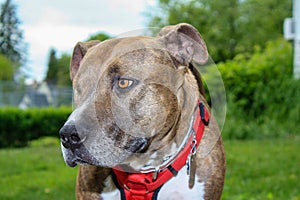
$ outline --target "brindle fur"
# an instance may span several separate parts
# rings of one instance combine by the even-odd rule
[[[91,165],[80,165],[78,174],[76,188],[76,198],[82,200],[95,200],[100,198],[101,193],[116,189],[111,177],[111,167],[121,162],[130,163],[133,168],[137,168],[150,161],[151,154],[162,157],[171,153],[172,145],[179,146],[188,130],[192,114],[198,99],[204,102],[208,109],[204,94],[204,90],[200,75],[192,63],[205,63],[208,57],[205,44],[197,30],[189,24],[177,24],[179,25],[164,27],[157,37],[134,37],[113,39],[102,42],[96,41],[85,43],[78,43],[74,49],[70,70],[70,74],[75,93],[74,98],[76,106],[83,107],[84,112],[78,114],[83,125],[90,123],[97,123],[101,132],[93,130],[89,134],[96,134],[98,152],[98,155],[91,155],[83,151],[87,158],[80,158]],[[205,200],[220,200],[223,187],[225,172],[225,158],[223,146],[217,122],[211,117],[210,125],[206,129],[195,159],[195,173],[199,178],[198,182],[205,182]],[[140,81],[136,90],[124,93],[111,90],[116,77],[122,77],[123,75],[132,76]],[[128,123],[133,123],[139,126],[142,135],[135,135],[130,133],[126,124],[122,124],[124,120]],[[86,101],[93,93],[94,103],[94,111]],[[73,153],[65,149],[66,153],[65,160],[72,159]],[[109,156],[101,158],[100,152],[107,152],[111,152]],[[151,161],[153,165],[159,165],[158,161]],[[126,106],[118,108],[125,101]],[[190,181],[192,185],[194,176],[192,176]],[[142,154],[133,154],[137,152],[142,152]],[[90,114],[95,111],[95,116]],[[113,115],[119,113],[118,117]],[[126,121],[129,117],[131,121]],[[163,124],[161,119],[165,119]],[[89,127],[84,127],[87,131]]]

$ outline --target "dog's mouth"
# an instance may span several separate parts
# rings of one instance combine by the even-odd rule
[[[89,163],[79,158],[75,158],[77,159],[67,160],[66,159],[66,164],[70,167],[74,168],[75,167],[79,164],[81,165],[85,165],[89,164]]]
[[[83,165],[90,164],[94,164],[95,162],[95,158],[83,147],[79,147],[81,148],[70,150],[72,149],[66,149],[62,144],[62,150],[64,159],[66,164],[70,167],[74,167],[78,165],[78,164]]]

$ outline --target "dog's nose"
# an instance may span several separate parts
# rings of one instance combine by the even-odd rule
[[[85,138],[80,138],[76,129],[75,125],[65,125],[60,129],[59,133],[61,140],[63,146],[68,149],[74,149],[79,148],[82,143],[83,143],[84,139]]]

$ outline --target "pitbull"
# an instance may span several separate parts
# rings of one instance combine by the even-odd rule
[[[74,48],[70,66],[70,76],[73,86],[75,108],[60,131],[62,153],[65,161],[71,168],[80,163],[76,186],[76,197],[81,200],[112,199],[157,199],[161,200],[194,199],[216,200],[220,199],[223,187],[225,172],[225,156],[217,122],[210,113],[208,104],[206,100],[200,75],[196,68],[196,64],[204,64],[208,59],[208,53],[205,43],[197,30],[191,25],[183,23],[178,25],[164,27],[156,37],[140,36],[110,39],[102,42],[98,41],[80,42]]]

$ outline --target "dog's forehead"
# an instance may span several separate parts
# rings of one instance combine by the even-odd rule
[[[122,65],[127,64],[133,66],[133,65],[149,63],[159,63],[168,65],[170,62],[170,58],[169,54],[163,44],[159,39],[151,37],[139,36],[137,37],[119,38],[110,40],[106,43],[100,44],[97,48],[97,53],[102,54],[105,52],[106,56],[103,61],[105,60],[108,62],[107,65],[110,63],[121,63]]]
[[[146,73],[149,72],[154,73],[158,73],[166,70],[167,69],[174,71],[175,67],[171,58],[169,54],[165,50],[156,48],[143,48],[137,49],[120,54],[117,56],[112,58],[106,66],[110,72],[115,72],[117,68],[121,72],[129,72],[133,73],[142,72]],[[147,74],[142,75],[146,76]]]
[[[81,77],[88,75],[89,80],[95,80],[97,76],[101,76],[105,72],[113,71],[117,68],[121,71],[130,71],[132,72],[137,71],[150,72],[162,70],[162,66],[175,69],[173,62],[167,50],[165,49],[163,44],[156,38],[151,37],[137,36],[139,37],[118,38],[105,41],[99,44],[89,51],[82,61],[80,69],[81,73],[79,73]]]

